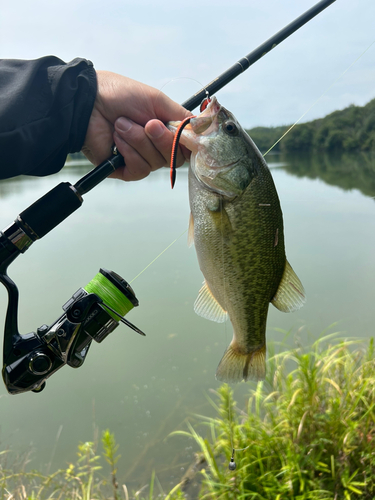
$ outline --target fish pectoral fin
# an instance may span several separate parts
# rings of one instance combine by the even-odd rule
[[[275,295],[271,302],[276,308],[283,312],[292,312],[302,307],[306,301],[305,291],[301,282],[293,270],[288,261],[286,263],[282,279]]]
[[[216,230],[220,233],[223,239],[226,240],[232,236],[233,232],[233,227],[227,212],[222,203],[221,202],[220,207],[217,211],[210,211],[210,217],[215,226]]]
[[[244,353],[232,342],[227,349],[222,358],[216,372],[216,379],[225,382],[239,382],[243,380],[261,380],[265,378],[266,370],[265,360],[266,354],[266,345],[259,346],[250,351],[251,352]]]
[[[213,295],[205,280],[202,287],[199,292],[198,296],[194,304],[194,311],[199,315],[209,320],[221,323],[226,321],[228,314],[221,306],[217,301]]]
[[[190,213],[189,221],[188,234],[188,247],[191,247],[194,243],[194,220],[193,215],[194,214]]]

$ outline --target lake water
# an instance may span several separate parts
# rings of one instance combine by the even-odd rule
[[[26,333],[54,320],[61,314],[61,307],[79,287],[86,285],[102,267],[113,270],[130,281],[175,239],[180,238],[132,284],[141,305],[129,313],[127,318],[148,334],[145,339],[122,325],[102,343],[93,345],[83,366],[77,370],[65,367],[52,377],[42,393],[11,396],[0,386],[0,449],[10,446],[13,456],[31,450],[31,467],[52,471],[76,461],[76,449],[79,442],[93,440],[97,434],[108,428],[113,432],[120,446],[119,479],[131,489],[140,487],[148,482],[154,468],[165,490],[176,484],[192,461],[195,444],[182,437],[167,437],[175,429],[186,429],[186,418],[196,424],[195,413],[213,414],[207,399],[208,389],[219,387],[213,374],[232,335],[230,324],[213,323],[194,315],[193,304],[203,279],[197,263],[194,247],[188,249],[186,231],[189,215],[186,167],[178,170],[175,189],[171,192],[168,169],[160,170],[141,182],[129,184],[109,179],[86,195],[83,207],[9,266],[9,274],[18,285],[20,292],[20,332]],[[275,155],[267,157],[283,208],[287,257],[306,288],[307,304],[299,312],[284,314],[270,306],[267,333],[268,342],[284,340],[280,329],[291,331],[288,342],[308,344],[333,323],[338,322],[330,331],[340,330],[343,336],[368,338],[374,335],[375,255],[375,159],[367,156],[281,158]],[[0,182],[0,229],[5,227],[25,208],[59,182],[68,181],[73,184],[88,171],[89,166],[70,167],[51,177],[37,179],[24,177]],[[245,405],[247,385],[243,383],[235,387],[235,395],[240,407]],[[0,287],[0,320],[3,325],[7,301],[6,290]]]

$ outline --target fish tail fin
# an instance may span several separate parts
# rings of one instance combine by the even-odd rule
[[[266,346],[265,345],[256,348],[247,353],[243,353],[236,345],[231,343],[224,354],[217,369],[216,375],[216,379],[225,382],[239,382],[243,380],[261,380],[265,378],[266,368],[265,362],[266,354]]]

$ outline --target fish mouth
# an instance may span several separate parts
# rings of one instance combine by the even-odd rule
[[[222,108],[214,95],[205,110],[197,116],[192,118],[190,122],[184,128],[180,137],[180,143],[194,153],[198,151],[198,144],[199,146],[201,136],[206,136],[217,131],[219,125],[215,119],[221,110]],[[169,121],[166,125],[171,132],[175,134],[181,121]]]
[[[200,134],[207,133],[210,126],[214,123],[215,119],[223,107],[218,103],[217,98],[213,96],[204,111],[190,121],[190,125],[195,134]]]
[[[217,115],[220,111],[222,107],[218,102],[216,96],[212,96],[207,106],[202,113],[200,113],[199,117]]]

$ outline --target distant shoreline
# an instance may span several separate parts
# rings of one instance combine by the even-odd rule
[[[323,118],[296,125],[271,151],[275,152],[284,153],[319,152],[347,152],[375,150],[375,98],[364,106],[351,105],[343,110],[336,111]],[[247,131],[262,153],[268,151],[292,125],[275,127],[255,127]]]

